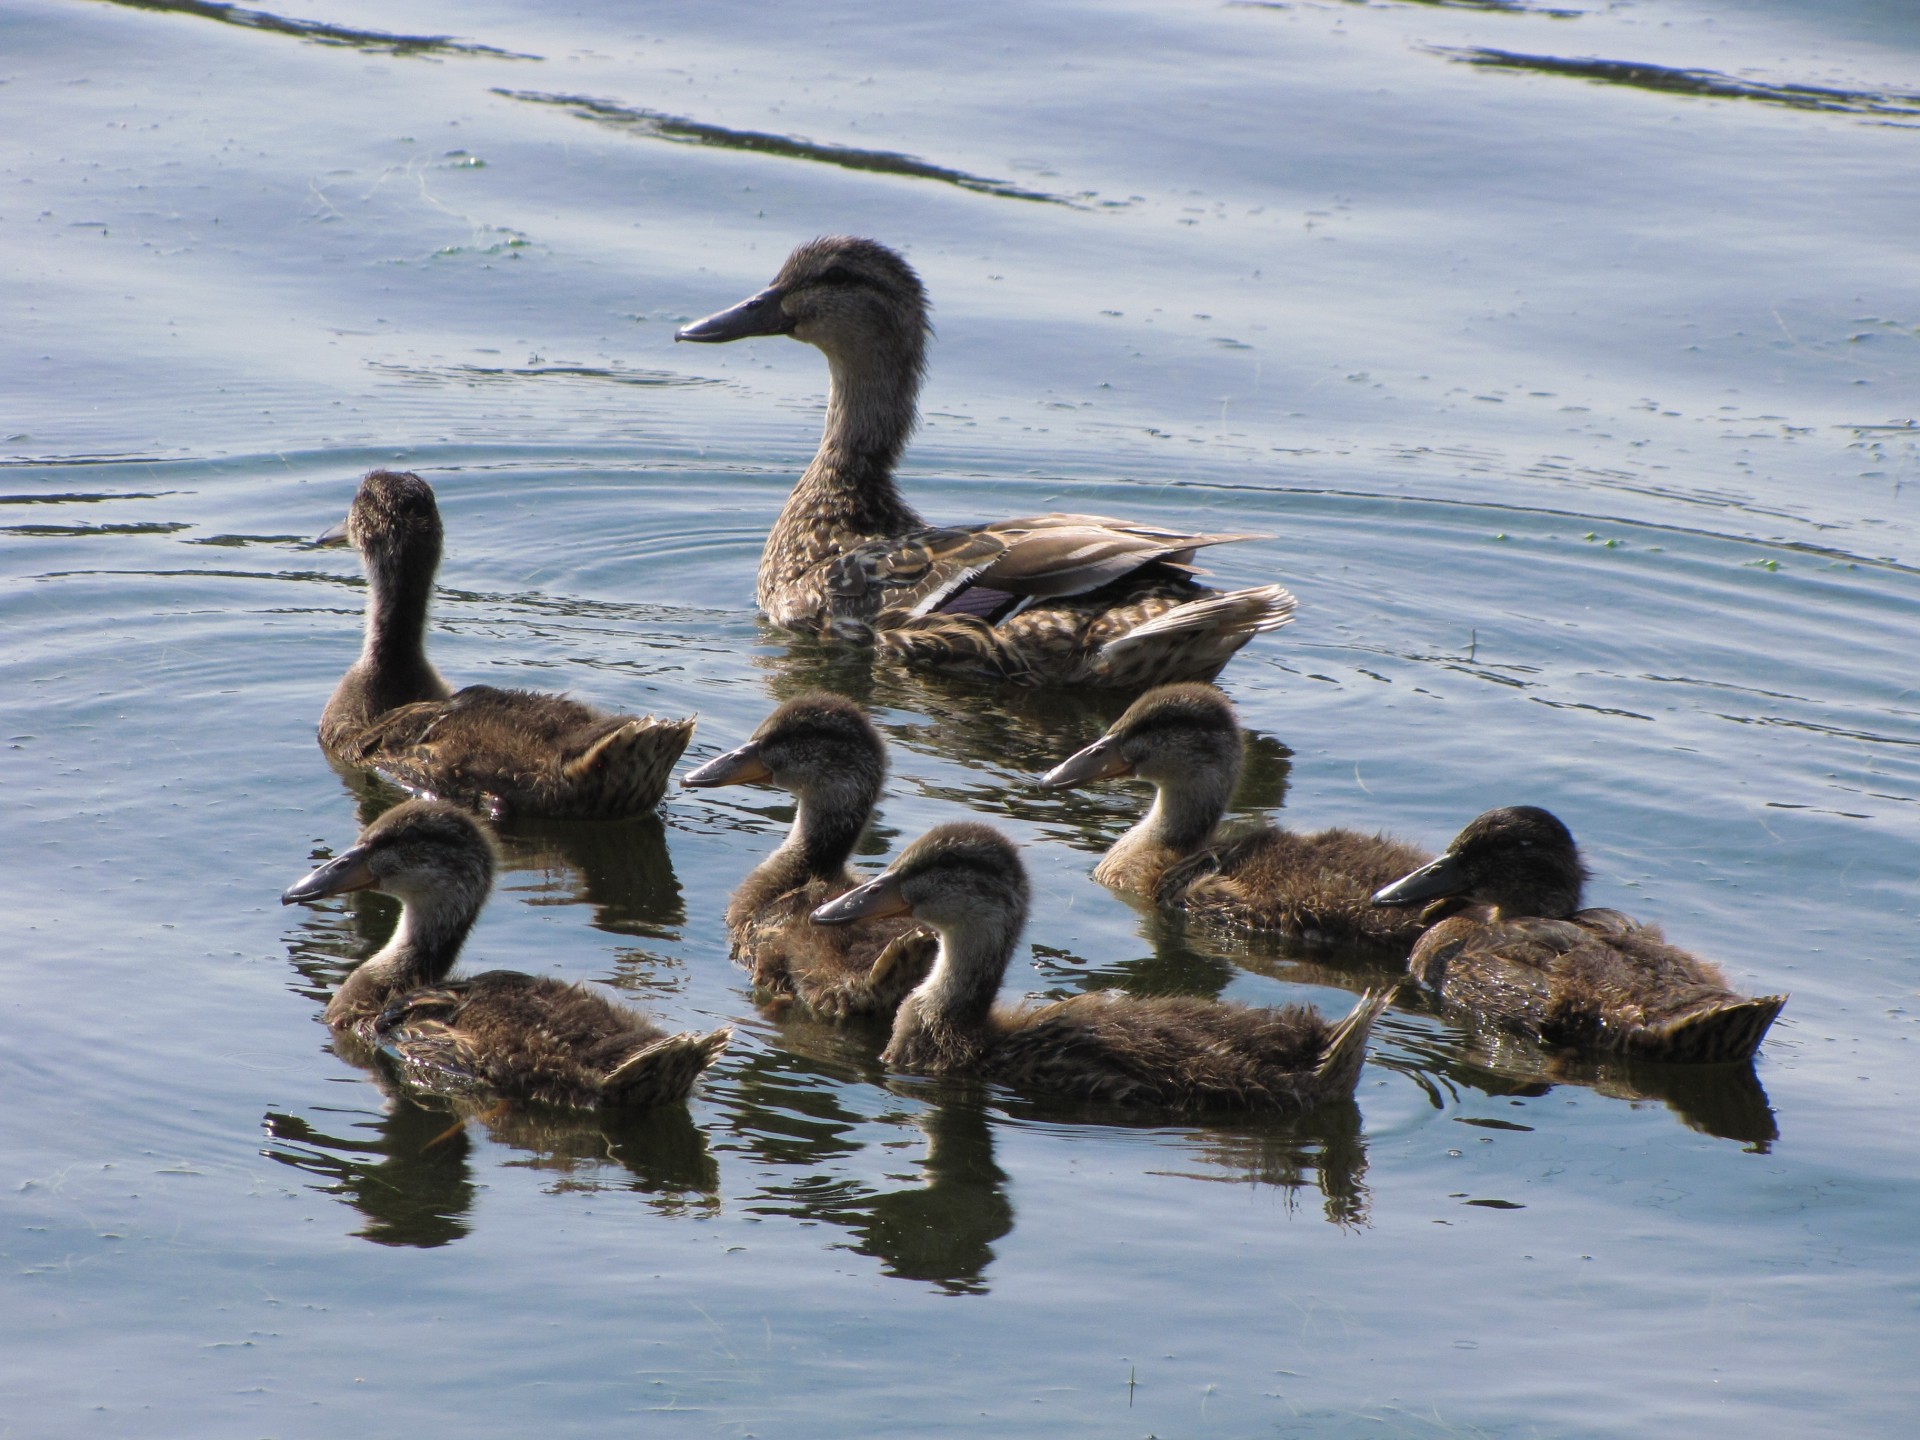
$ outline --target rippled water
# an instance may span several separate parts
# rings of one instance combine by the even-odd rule
[[[2,22],[0,199],[14,298],[0,342],[0,547],[9,958],[0,1039],[0,1434],[442,1433],[1303,1435],[1904,1434],[1915,1406],[1914,926],[1920,865],[1918,274],[1920,29],[1908,4],[1434,3],[406,7],[338,3],[283,13],[216,4],[15,0]],[[312,741],[319,706],[356,649],[361,589],[352,556],[306,548],[373,464],[406,464],[436,484],[449,531],[432,647],[444,672],[700,718],[695,755],[735,745],[778,698],[825,684],[867,703],[893,744],[894,775],[869,856],[958,814],[987,814],[1024,841],[1042,902],[1008,984],[1045,995],[1104,985],[1344,1007],[1377,971],[1183,929],[1093,885],[1091,859],[1139,810],[1139,792],[1040,793],[1029,780],[1112,718],[1112,697],[1011,695],[867,667],[764,630],[749,606],[759,541],[817,434],[825,367],[786,341],[676,351],[672,327],[758,289],[793,242],[830,230],[872,234],[906,249],[933,292],[939,336],[906,483],[927,513],[956,520],[1066,506],[1273,535],[1214,557],[1222,580],[1294,587],[1302,618],[1237,659],[1226,679],[1255,738],[1240,807],[1439,842],[1488,804],[1545,803],[1586,842],[1595,899],[1659,920],[1755,992],[1793,992],[1751,1075],[1579,1062],[1473,1033],[1408,999],[1379,1027],[1355,1106],[1231,1125],[1119,1125],[995,1090],[886,1076],[875,1036],[758,1012],[724,953],[724,897],[789,818],[774,791],[689,792],[631,825],[520,827],[469,958],[607,983],[683,1026],[734,1020],[739,1038],[687,1110],[613,1122],[416,1108],[330,1052],[320,999],[393,922],[381,897],[283,911],[277,892],[393,797],[330,772]]]

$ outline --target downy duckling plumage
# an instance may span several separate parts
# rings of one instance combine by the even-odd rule
[[[1550,1044],[1588,1048],[1674,1062],[1738,1061],[1750,1058],[1788,998],[1782,994],[1748,999],[1730,989],[1720,968],[1667,943],[1657,927],[1642,924],[1613,909],[1581,907],[1587,872],[1570,832],[1553,814],[1535,807],[1509,807],[1486,812],[1467,825],[1439,858],[1381,890],[1373,899],[1382,906],[1424,905],[1429,927],[1412,950],[1412,976],[1448,1003]]]
[[[667,1034],[638,1012],[577,984],[504,970],[449,980],[448,976],[491,888],[496,858],[491,840],[472,815],[444,801],[413,799],[390,810],[365,829],[354,847],[311,872],[282,894],[287,905],[370,888],[395,896],[403,905],[399,925],[386,946],[350,973],[327,1005],[325,1021],[388,1056],[406,1083],[438,1093],[490,1092],[498,1096],[573,1107],[640,1107],[684,1101],[697,1078],[727,1047],[732,1029]]]
[[[1367,1036],[1389,995],[1370,992],[1344,1020],[1331,1024],[1307,1007],[1258,1008],[1194,997],[1135,997],[1112,991],[1085,994],[1052,1004],[997,1007],[994,1002],[1028,911],[1028,881],[1017,850],[1004,836],[984,824],[960,823],[939,826],[908,847],[883,874],[814,912],[821,924],[843,923],[867,916],[909,913],[939,932],[939,952],[931,974],[901,1004],[883,1060],[897,1069],[925,1074],[974,1074],[1025,1089],[1120,1107],[1293,1110],[1351,1095],[1363,1063]]]
[[[818,692],[779,705],[745,744],[684,775],[681,783],[692,788],[767,782],[793,793],[798,806],[788,840],[744,879],[732,896],[726,915],[733,957],[749,968],[756,984],[825,1016],[892,1015],[905,995],[927,975],[937,946],[931,930],[903,918],[874,918],[853,926],[823,927],[812,923],[812,911],[859,884],[847,864],[875,808],[885,778],[886,760],[882,738],[856,705],[838,696]]]
[[[1102,884],[1174,907],[1208,922],[1278,932],[1309,943],[1361,943],[1405,952],[1424,929],[1418,916],[1374,906],[1370,898],[1382,885],[1429,860],[1429,854],[1383,835],[1336,828],[1302,834],[1268,825],[1238,834],[1219,833],[1241,767],[1244,741],[1232,704],[1211,684],[1187,683],[1156,688],[1136,700],[1103,735],[1040,778],[1045,787],[1070,787],[1124,777],[1152,782],[1157,792],[1149,812],[1111,847],[1093,873]]]
[[[695,727],[692,720],[610,714],[563,696],[475,684],[452,693],[426,656],[425,642],[428,609],[444,533],[432,488],[412,473],[377,470],[364,477],[344,525],[322,538],[325,543],[351,543],[359,549],[369,584],[362,655],[340,680],[322,715],[318,738],[329,756],[346,765],[375,769],[409,790],[453,800],[498,818],[616,819],[643,813],[656,804]]]
[[[753,336],[788,335],[824,352],[832,376],[822,445],[774,524],[760,562],[756,600],[779,626],[871,640],[889,658],[1021,684],[1147,685],[1163,681],[1210,678],[1254,635],[1288,623],[1296,601],[1278,584],[1220,593],[1195,583],[1191,561],[1198,548],[1256,536],[1188,533],[1109,517],[1061,514],[949,527],[930,525],[900,497],[893,471],[916,420],[930,322],[921,280],[898,254],[872,240],[841,236],[818,239],[796,248],[765,292],[679,330],[676,339],[717,344]]]

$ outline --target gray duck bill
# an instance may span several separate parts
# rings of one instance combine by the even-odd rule
[[[1375,906],[1409,905],[1460,894],[1471,888],[1471,880],[1462,862],[1454,854],[1444,854],[1433,861],[1375,892],[1370,901]]]

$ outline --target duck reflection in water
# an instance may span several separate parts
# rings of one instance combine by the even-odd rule
[[[684,1107],[662,1107],[642,1112],[571,1112],[496,1104],[485,1108],[462,1102],[422,1102],[386,1084],[378,1069],[371,1070],[386,1096],[385,1113],[326,1111],[316,1118],[270,1111],[263,1122],[269,1140],[262,1155],[318,1178],[317,1190],[342,1199],[366,1219],[353,1234],[379,1244],[431,1248],[460,1239],[472,1229],[474,1128],[517,1155],[504,1164],[542,1173],[547,1191],[622,1190],[642,1195],[651,1210],[664,1215],[711,1215],[719,1210],[719,1169],[704,1136]]]
[[[1660,1104],[1694,1132],[1737,1142],[1754,1154],[1767,1154],[1780,1135],[1777,1117],[1751,1060],[1706,1066],[1549,1048],[1492,1024],[1460,1019],[1456,1012],[1446,1018],[1465,1027],[1449,1034],[1402,1034],[1376,1057],[1379,1064],[1413,1078],[1436,1109],[1448,1109],[1466,1089],[1496,1098],[1531,1099],[1546,1096],[1556,1087],[1573,1086],[1637,1105]],[[1400,997],[1406,1009],[1424,1006],[1439,1014],[1439,1006],[1408,988]]]
[[[471,1143],[463,1126],[450,1133],[448,1113],[394,1096],[383,1115],[329,1110],[321,1121],[279,1112],[268,1112],[263,1123],[269,1142],[260,1152],[267,1158],[319,1178],[318,1190],[341,1198],[361,1214],[367,1223],[351,1233],[382,1245],[434,1248],[466,1236],[475,1191],[470,1166]],[[331,1134],[319,1126],[344,1124],[347,1134]]]
[[[820,689],[843,695],[872,715],[899,712],[922,718],[879,723],[891,746],[956,763],[972,777],[955,786],[924,786],[926,793],[961,804],[978,813],[997,814],[1045,826],[1056,837],[1087,851],[1105,851],[1137,817],[1134,799],[1118,791],[1035,789],[1032,776],[1054,767],[1062,754],[1096,739],[1127,709],[1133,695],[1124,691],[1064,688],[1012,689],[939,673],[874,665],[858,657],[868,652],[837,650],[809,640],[789,643],[781,654],[755,656],[773,696],[786,701]],[[1286,799],[1292,752],[1273,736],[1246,729],[1238,783],[1231,787],[1228,814],[1249,817],[1282,807]]]
[[[995,1159],[993,1125],[979,1088],[941,1083],[915,1090],[911,1110],[892,1110],[877,1117],[855,1113],[840,1103],[850,1079],[878,1079],[869,1047],[855,1046],[851,1031],[799,1015],[782,1030],[794,1046],[760,1052],[711,1083],[709,1093],[725,1097],[730,1127],[769,1178],[744,1202],[751,1213],[822,1223],[848,1233],[845,1249],[877,1259],[887,1275],[931,1284],[950,1294],[985,1293],[996,1241],[1011,1231],[1015,1219],[1004,1172]],[[888,1187],[880,1180],[899,1180],[899,1151],[924,1137],[925,1150],[919,1162],[920,1183]]]
[[[593,907],[593,925],[606,932],[650,939],[678,939],[686,917],[683,893],[672,863],[663,821],[651,813],[624,820],[587,822],[525,818],[494,822],[500,871],[543,876],[545,882],[532,888],[507,884],[506,889],[532,890],[527,904],[581,903]],[[359,826],[364,830],[388,810],[408,799],[408,792],[369,771],[341,769],[339,775],[355,806]],[[389,916],[379,927],[381,935],[391,932],[392,903],[382,902],[371,910],[363,904],[373,892],[356,892],[349,897],[357,914]]]

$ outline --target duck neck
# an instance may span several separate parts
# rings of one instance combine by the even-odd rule
[[[759,577],[760,603],[766,609],[775,589],[794,582],[817,565],[864,541],[903,535],[925,523],[899,494],[893,472],[917,419],[916,402],[921,380],[922,347],[914,344],[905,355],[872,355],[829,352],[830,388],[822,440],[815,457],[787,500],[763,551]]]
[[[958,923],[933,923],[939,937],[938,953],[931,972],[910,998],[916,1021],[962,1036],[983,1034],[987,1028],[989,1015],[1024,924],[1024,916],[987,909]],[[903,1006],[902,1020],[908,1016]]]
[[[397,996],[439,983],[450,972],[480,907],[437,896],[404,901],[399,923],[389,942],[350,974],[327,1006],[326,1019],[331,1027],[355,1026],[372,1020]]]
[[[396,555],[369,556],[367,566],[368,593],[361,665],[378,674],[394,675],[431,670],[424,648],[429,606],[438,559],[437,547],[431,556],[411,556],[407,564]]]
[[[787,889],[813,879],[834,880],[846,874],[848,862],[866,827],[877,799],[876,787],[850,780],[843,783],[811,789],[797,795],[795,818],[786,840],[760,869],[790,877]]]
[[[1234,774],[1205,772],[1155,780],[1155,799],[1147,814],[1112,846],[1103,865],[1134,867],[1156,856],[1167,865],[1198,852],[1211,838],[1225,812],[1235,778]]]

